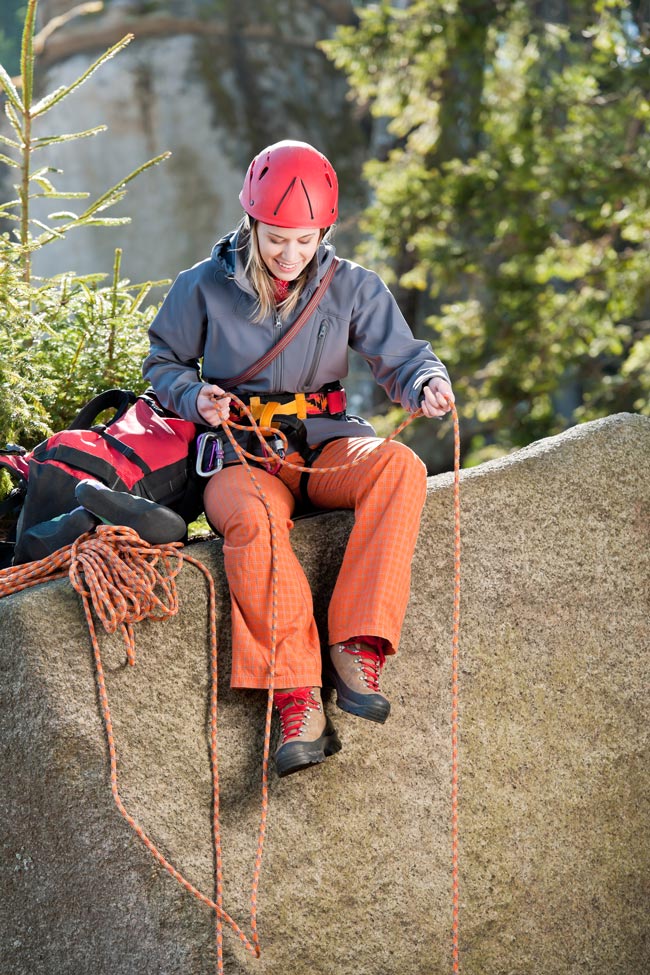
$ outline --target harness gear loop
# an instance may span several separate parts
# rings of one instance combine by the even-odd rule
[[[266,403],[265,403],[261,411],[259,421],[261,427],[270,427],[274,414],[280,410],[280,404],[277,402],[271,401]]]
[[[111,789],[118,810],[155,859],[182,887],[215,912],[217,975],[223,975],[223,922],[227,924],[250,953],[259,958],[261,953],[257,924],[257,898],[268,814],[268,774],[275,675],[278,561],[275,540],[276,531],[272,507],[248,460],[265,465],[267,459],[242,450],[230,428],[249,429],[229,420],[221,425],[252,480],[268,514],[270,524],[272,575],[272,609],[269,678],[262,765],[262,804],[250,899],[250,939],[223,907],[221,842],[219,814],[219,780],[217,738],[217,672],[216,601],[213,576],[201,562],[182,551],[182,542],[152,547],[128,527],[102,525],[42,560],[0,570],[0,598],[46,581],[67,576],[81,598],[93,649],[97,683],[109,750]],[[90,605],[108,632],[122,631],[129,665],[135,666],[135,646],[133,624],[147,618],[158,620],[177,614],[179,608],[175,580],[184,562],[194,565],[204,574],[209,592],[209,611],[211,688],[210,697],[210,751],[213,791],[212,833],[215,859],[215,892],[212,898],[199,891],[169,862],[127,810],[118,791],[116,748],[100,649]],[[451,764],[452,928],[453,972],[459,972],[458,793],[458,769],[460,578],[460,442],[458,416],[454,403],[449,401],[454,423],[454,587],[452,654]],[[315,474],[348,469],[367,459],[367,455],[348,463],[322,469],[292,464],[274,452],[278,465]],[[268,451],[264,435],[274,434],[287,443],[282,430],[258,427],[245,403],[229,393],[253,424],[253,432]],[[389,442],[423,412],[419,410],[407,417],[384,442]],[[163,599],[155,593],[156,587],[162,591]]]
[[[306,419],[307,415],[307,410],[305,394],[300,392],[295,394],[296,411],[297,419],[302,420]]]

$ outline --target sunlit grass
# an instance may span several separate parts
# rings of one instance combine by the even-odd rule
[[[197,519],[188,526],[188,539],[191,541],[214,538],[215,534],[208,524],[206,519],[205,514],[201,514]]]

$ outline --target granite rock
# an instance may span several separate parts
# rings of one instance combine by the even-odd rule
[[[460,950],[465,975],[642,975],[650,969],[650,776],[648,758],[650,419],[624,413],[582,426],[462,474],[463,551],[460,662]],[[259,895],[260,960],[250,957],[230,930],[224,933],[224,967],[227,975],[290,971],[298,975],[426,975],[451,971],[450,770],[450,666],[453,553],[451,474],[431,478],[413,570],[413,586],[400,655],[386,666],[384,685],[394,705],[386,726],[375,726],[329,708],[345,747],[321,767],[283,780],[271,775],[269,824]],[[0,603],[2,834],[0,937],[3,975],[173,975],[206,975],[215,971],[214,917],[157,865],[114,807],[88,633],[78,598],[65,580],[13,595]],[[179,575],[180,614],[171,620],[137,624],[135,668],[128,667],[119,637],[101,635],[125,804],[165,855],[203,891],[212,895],[211,788],[207,735],[209,670],[205,579],[189,564]],[[265,693],[229,690],[229,612],[220,541],[190,547],[216,578],[219,652],[219,734],[225,906],[245,928],[259,817]],[[334,511],[296,522],[294,544],[312,582],[320,623],[351,523],[351,514]]]

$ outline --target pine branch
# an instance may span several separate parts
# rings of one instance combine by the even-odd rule
[[[0,63],[0,85],[4,91],[9,101],[17,112],[22,114],[24,110],[23,104],[19,94],[11,78],[3,66]]]
[[[36,150],[48,147],[55,144],[91,137],[103,132],[107,131],[108,126],[104,124],[80,132],[63,134],[55,136],[48,136],[35,139],[32,144],[32,150]]]
[[[23,96],[22,100],[23,106],[22,110],[29,118],[33,92],[33,79],[34,59],[33,40],[34,36],[36,12],[39,0],[28,0],[21,46],[21,72]]]
[[[19,150],[22,148],[21,143],[16,142],[15,140],[11,139],[4,135],[0,133],[0,143],[1,143],[15,149]]]
[[[14,168],[21,169],[20,164],[13,159],[1,153],[0,154],[0,162],[2,162],[6,165]]]
[[[10,101],[5,102],[5,113],[14,130],[20,139],[19,148],[24,151],[25,136],[22,124],[15,109]]]
[[[42,115],[56,104],[69,95],[87,80],[102,64],[111,59],[131,42],[134,38],[134,34],[127,34],[119,41],[97,59],[71,84],[57,89],[39,101],[33,108],[31,112],[32,118]]]
[[[165,160],[171,156],[171,152],[166,151],[142,164],[104,193],[82,214],[80,219],[84,219],[92,216],[96,213],[113,205],[121,200],[126,194],[126,186],[141,173]]]

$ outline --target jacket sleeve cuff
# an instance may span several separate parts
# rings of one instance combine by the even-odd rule
[[[198,410],[197,406],[198,396],[200,391],[205,384],[201,382],[197,382],[196,384],[192,384],[183,394],[181,404],[181,409],[177,412],[185,418],[195,423],[205,425],[206,422]]]
[[[416,402],[418,408],[424,398],[424,387],[433,379],[441,379],[451,385],[446,369],[443,366],[441,369],[431,373],[430,375],[421,376],[416,379],[413,385],[413,396]]]

